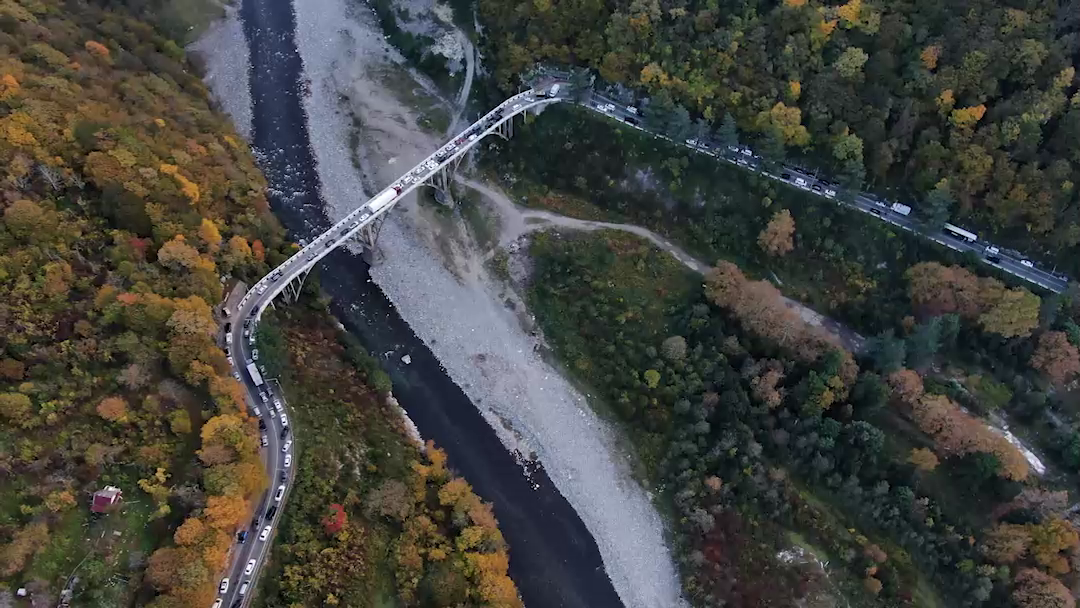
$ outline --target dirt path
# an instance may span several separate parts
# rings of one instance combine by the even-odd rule
[[[460,29],[456,29],[457,37],[458,35],[464,51],[465,67],[465,80],[458,97],[456,112],[451,121],[447,133],[447,138],[456,133],[459,123],[466,109],[475,73],[475,50],[471,42],[468,38]]]
[[[704,275],[711,266],[695,258],[667,239],[647,229],[637,225],[577,219],[542,210],[528,209],[516,204],[501,190],[471,179],[458,177],[457,181],[481,194],[494,205],[500,220],[499,247],[505,247],[529,232],[554,227],[566,228],[574,230],[591,231],[607,229],[629,232],[648,240],[661,249],[667,252],[692,271]],[[840,340],[844,347],[854,352],[861,350],[866,342],[862,335],[790,298],[785,298],[785,303],[797,312],[809,324],[822,327]]]

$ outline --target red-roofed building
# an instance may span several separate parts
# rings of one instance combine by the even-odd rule
[[[91,507],[91,511],[95,513],[104,513],[110,511],[113,506],[121,502],[122,498],[122,492],[119,488],[112,486],[106,486],[105,488],[94,493]]]

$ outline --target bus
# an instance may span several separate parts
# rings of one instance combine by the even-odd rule
[[[261,375],[256,367],[255,363],[247,363],[247,370],[252,379],[253,383],[257,386],[263,386],[263,380]]]
[[[976,242],[979,238],[976,234],[951,224],[947,223],[943,226],[944,232],[956,238],[972,243]]]

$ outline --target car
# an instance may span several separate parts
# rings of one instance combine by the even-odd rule
[[[286,487],[284,483],[278,486],[274,499],[274,502],[280,502],[284,495]]]
[[[249,336],[249,344],[253,345],[255,342],[256,338],[257,337],[253,334]]]
[[[825,196],[829,198],[834,198],[836,195],[836,191],[831,189],[826,189],[824,192]]]
[[[267,520],[272,520],[278,509],[277,505],[272,505],[267,511],[265,516]]]
[[[269,536],[272,528],[272,526],[268,524],[263,529],[260,533],[259,538],[259,542],[265,542]]]
[[[288,426],[284,426],[281,430],[279,435],[281,439],[284,439],[287,435],[289,431],[289,427]]]
[[[237,535],[237,539],[240,544],[244,544],[246,540],[247,536],[247,531],[245,530],[241,530]]]
[[[259,356],[258,349],[254,349],[252,352],[252,359],[253,361],[257,361]]]
[[[227,362],[231,368],[234,364],[234,360],[233,357],[229,356],[227,356]]]
[[[1000,253],[1000,251],[998,247],[991,245],[986,247],[986,254],[989,255],[996,255]]]
[[[230,582],[228,577],[221,579],[219,587],[219,594],[225,594],[228,590],[229,586],[229,582]]]
[[[267,291],[268,287],[266,284],[262,285],[257,289],[257,293],[260,295],[264,294]]]
[[[226,322],[224,326],[224,328],[223,332],[226,334],[230,333],[231,329],[231,322]]]
[[[282,425],[284,426],[288,426],[288,421],[286,413],[284,411],[280,413],[280,420]]]
[[[220,608],[222,605],[223,601],[221,598],[217,598],[211,608]]]
[[[252,320],[249,316],[249,318],[244,320],[243,327],[245,328],[249,328],[252,322]]]
[[[261,416],[261,412],[259,407],[255,406],[253,406],[253,413],[257,418]]]
[[[253,572],[256,564],[256,559],[253,558],[248,561],[243,574],[250,576]]]
[[[243,336],[245,337],[249,337],[251,335],[251,331],[250,328],[245,328],[243,332]]]
[[[263,447],[267,447],[268,445],[268,438],[267,434],[262,434],[261,439],[261,443]]]
[[[883,217],[881,211],[875,208],[872,208],[868,211],[872,214],[879,217]]]
[[[246,593],[250,585],[250,581],[245,581],[242,585],[239,591],[239,596],[243,597]]]
[[[1034,263],[1029,260],[1020,260],[1020,264],[1028,268],[1034,268]]]
[[[285,468],[289,468],[291,466],[292,456],[291,454],[287,453],[286,453],[284,461],[284,466]]]
[[[987,255],[986,257],[987,261],[988,261],[995,264],[999,264],[1001,261],[1001,257],[997,255]]]
[[[786,180],[790,180],[791,178],[791,174],[786,172],[781,174],[781,179]]]
[[[292,439],[284,443],[282,447],[282,452],[283,452],[287,453],[291,447],[292,443]]]
[[[636,107],[632,106],[627,106],[626,109],[629,113],[636,115],[638,115],[639,111]]]
[[[261,418],[259,418],[258,423],[259,429],[262,430],[266,430],[267,426],[265,420]]]
[[[686,139],[685,142],[686,144],[691,146],[695,146],[699,143],[696,139],[690,138],[691,139]]]
[[[823,188],[821,185],[817,184],[813,184],[811,187],[812,190],[819,193],[823,192]]]
[[[225,336],[227,346],[232,344],[232,334],[228,332]]]
[[[234,371],[232,375],[233,376],[235,380],[239,381],[241,380],[241,376],[239,372],[240,371]]]
[[[279,398],[274,398],[273,401],[273,405],[276,412],[280,412],[283,406]]]
[[[266,392],[260,391],[259,395],[261,400],[264,404],[268,402],[269,401],[269,397]]]
[[[283,471],[280,471],[279,477],[280,481],[285,482],[287,479],[287,475],[286,471],[282,470]]]
[[[228,356],[230,356],[230,348],[229,346],[225,346],[224,349],[224,353]]]

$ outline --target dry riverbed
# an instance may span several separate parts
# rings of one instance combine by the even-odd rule
[[[619,450],[612,429],[593,414],[583,396],[538,356],[535,339],[499,297],[500,286],[485,271],[482,253],[442,214],[410,197],[391,214],[381,233],[379,261],[371,274],[418,336],[422,338],[508,446],[526,459],[538,459],[594,536],[613,585],[628,608],[671,608],[684,605],[676,572],[664,540],[664,527],[646,492],[631,478],[628,455]],[[295,3],[298,46],[311,87],[306,103],[311,139],[331,219],[339,218],[437,148],[444,139],[423,112],[438,108],[455,114],[452,100],[439,105],[437,89],[404,66],[402,58],[387,46],[369,11],[350,12],[342,0],[308,0]],[[416,95],[424,97],[423,109],[414,109]],[[410,81],[388,82],[387,74]]]

